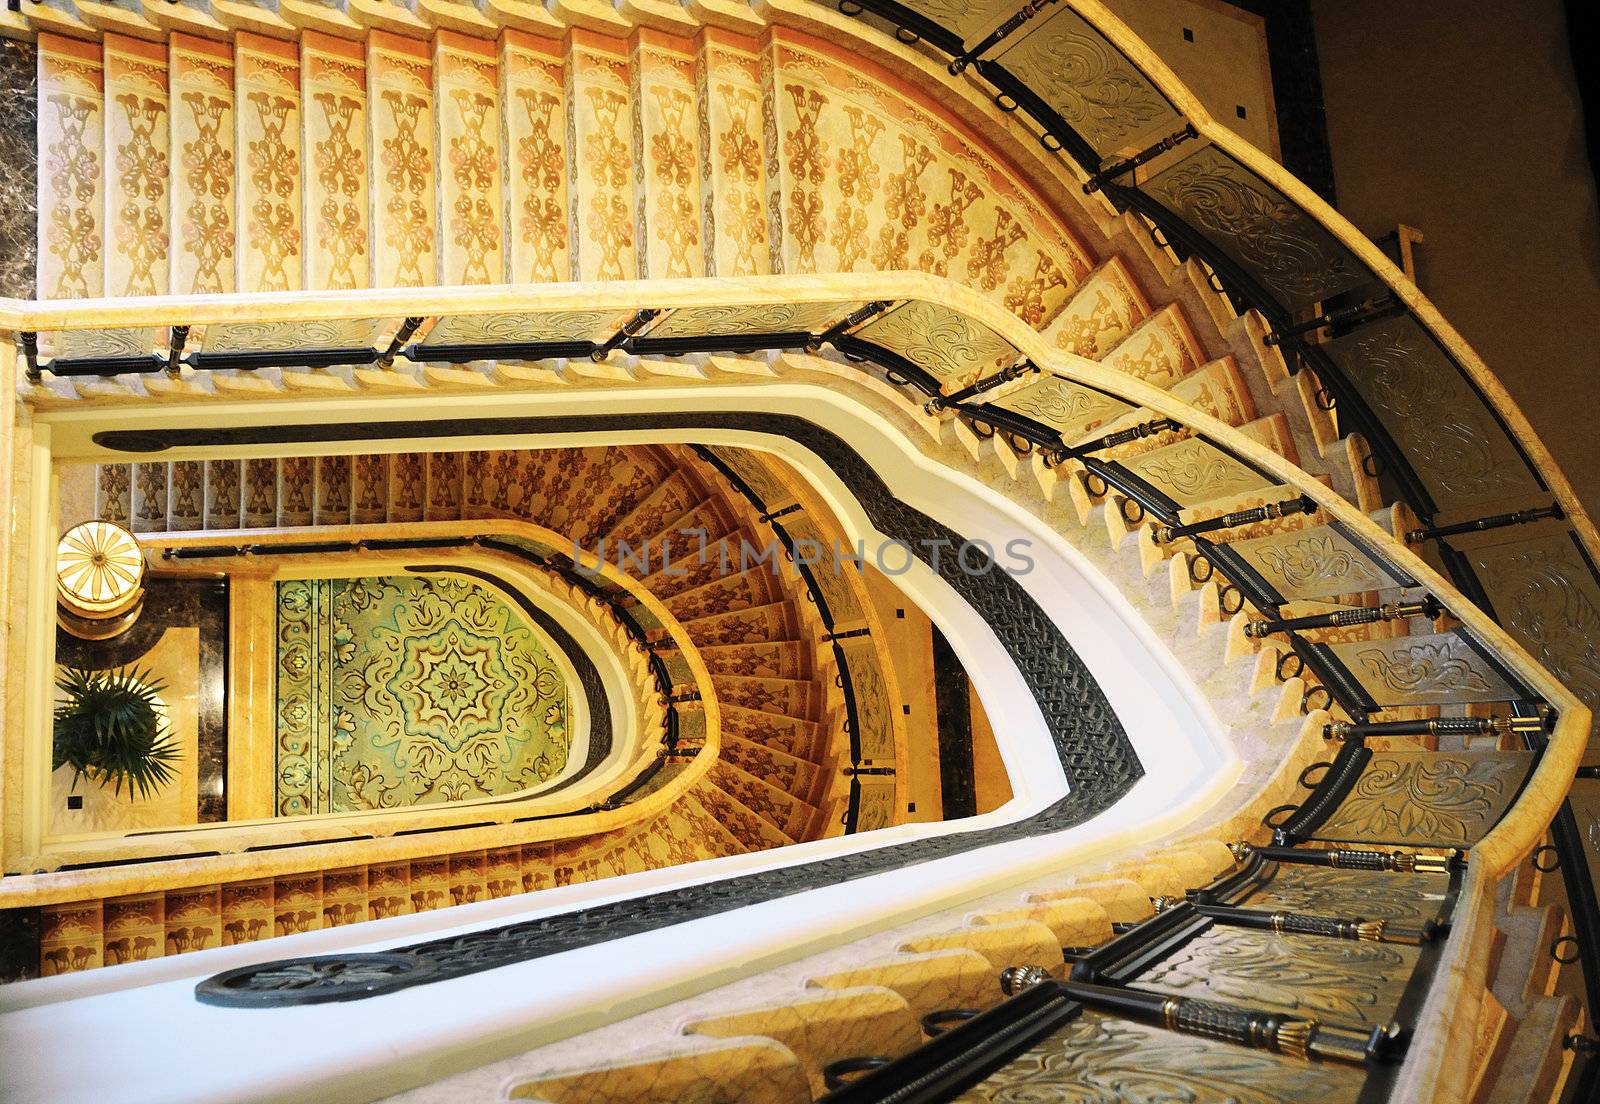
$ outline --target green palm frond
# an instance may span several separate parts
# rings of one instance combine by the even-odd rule
[[[95,671],[75,668],[65,670],[56,681],[65,698],[55,708],[54,725],[53,768],[69,765],[74,768],[73,787],[84,776],[111,786],[119,796],[124,786],[144,800],[175,779],[180,750],[156,703],[166,685],[146,671],[127,668],[114,671]]]

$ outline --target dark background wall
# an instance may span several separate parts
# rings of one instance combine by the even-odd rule
[[[1418,283],[1502,381],[1564,470],[1591,515],[1600,517],[1600,450],[1593,447],[1600,421],[1600,207],[1586,147],[1579,93],[1561,0],[1429,0],[1311,0],[1339,209],[1364,232],[1379,236],[1402,222],[1419,228],[1427,238],[1418,251]]]

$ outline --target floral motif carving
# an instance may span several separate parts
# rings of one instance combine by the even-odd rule
[[[222,265],[233,257],[235,239],[230,200],[234,170],[234,153],[220,141],[221,128],[232,106],[228,99],[189,90],[180,97],[190,110],[196,129],[195,140],[183,143],[181,154],[187,188],[192,198],[186,210],[183,228],[183,248],[195,257],[195,272],[192,290],[196,293],[215,293],[223,291]]]
[[[1442,499],[1458,505],[1538,490],[1525,464],[1518,459],[1504,431],[1494,421],[1483,401],[1470,388],[1424,333],[1408,320],[1396,319],[1362,331],[1331,345],[1332,353],[1353,379],[1364,383],[1363,396],[1386,421],[1409,462]]]
[[[1002,338],[958,312],[921,301],[913,301],[876,320],[859,332],[862,338],[893,350],[942,380],[982,373],[1016,360],[1019,352]]]
[[[1600,707],[1600,611],[1595,599],[1595,582],[1564,535],[1533,547],[1490,548],[1473,554],[1479,574],[1504,626],[1591,709]]]
[[[1123,55],[1073,13],[1063,10],[1003,55],[1002,64],[1041,97],[1096,149],[1106,155],[1112,154],[1133,137],[1176,113]]]
[[[290,200],[295,193],[300,169],[298,153],[284,141],[289,115],[297,109],[294,100],[262,91],[249,93],[248,100],[256,109],[263,136],[248,143],[246,163],[257,196],[251,206],[248,232],[264,263],[256,291],[288,290],[290,282],[286,266],[290,257],[299,256],[301,243],[296,211]]]
[[[1185,441],[1155,451],[1140,458],[1136,464],[1137,470],[1173,490],[1185,500],[1195,501],[1202,497],[1220,497],[1240,485],[1242,470],[1226,456],[1202,441]]]
[[[488,283],[491,279],[488,261],[499,248],[499,214],[489,196],[499,171],[498,156],[494,142],[486,130],[496,100],[485,93],[458,88],[451,90],[462,132],[450,139],[448,158],[452,177],[457,190],[451,223],[453,242],[465,251],[466,257],[460,281],[465,284]]]
[[[1417,956],[1416,950],[1375,943],[1331,940],[1313,936],[1281,936],[1268,932],[1218,925],[1203,933],[1138,979],[1137,985],[1179,995],[1228,1000],[1249,1007],[1262,1007],[1321,1020],[1366,1026],[1384,1022],[1393,1014]]]
[[[1479,669],[1479,660],[1454,637],[1410,644],[1401,643],[1358,650],[1355,655],[1365,671],[1390,691],[1407,699],[1458,694],[1478,695],[1490,692],[1495,688]]]
[[[419,124],[429,105],[424,96],[387,88],[381,95],[390,110],[395,134],[383,139],[381,157],[390,196],[386,203],[387,225],[385,241],[395,252],[399,261],[394,281],[400,285],[420,285],[430,281],[432,273],[425,270],[423,262],[431,255],[433,235],[424,199],[433,170],[431,152],[418,136]]]
[[[1103,394],[1052,376],[1004,398],[1002,406],[1051,426],[1069,434],[1082,433],[1127,410],[1126,404]]]
[[[518,141],[518,158],[522,178],[526,186],[519,226],[522,241],[529,245],[533,264],[532,277],[541,280],[559,280],[564,274],[557,269],[557,261],[568,245],[567,214],[559,199],[566,169],[558,125],[561,99],[553,93],[523,88],[517,91],[530,126],[529,134]]]
[[[91,294],[85,271],[100,259],[102,243],[96,217],[90,205],[97,194],[100,158],[85,140],[92,117],[98,115],[101,106],[93,99],[64,93],[50,94],[47,102],[55,109],[58,137],[47,145],[42,170],[47,173],[55,200],[50,209],[46,239],[50,252],[60,259],[61,270],[52,295],[59,297],[82,297]]]
[[[1025,1051],[955,1099],[955,1104],[1023,1104],[1026,1100],[1066,1104],[1283,1104],[1287,1101],[1353,1101],[1364,1079],[1363,1070],[1329,1063],[1288,1062],[1279,1057],[1222,1042],[1184,1036],[1087,1011],[1044,1040]]]
[[[117,95],[115,103],[123,109],[130,133],[128,142],[119,144],[114,154],[122,201],[115,233],[120,253],[130,260],[130,274],[122,293],[130,295],[156,295],[155,266],[165,259],[167,243],[164,205],[169,159],[155,142],[156,131],[168,109],[165,101],[132,93]]]
[[[1529,765],[1528,753],[1449,755],[1441,753],[1375,754],[1339,808],[1316,832],[1321,838],[1396,843],[1416,842],[1436,846],[1469,846],[1482,836],[1505,809]]]
[[[1343,870],[1284,864],[1270,882],[1245,903],[1253,908],[1353,917],[1416,926],[1437,916],[1445,899],[1446,877],[1437,875],[1393,875],[1380,879],[1371,878],[1370,872]]]
[[[1378,573],[1363,556],[1337,542],[1329,535],[1311,534],[1288,543],[1261,547],[1257,555],[1259,564],[1295,591],[1303,591],[1310,587],[1320,588],[1323,584],[1335,584],[1352,592],[1371,588],[1382,581]]]
[[[1227,156],[1210,147],[1152,179],[1145,189],[1226,247],[1267,287],[1285,297],[1291,306],[1307,305],[1355,283],[1361,278],[1342,249],[1304,213]]]
[[[329,135],[313,144],[313,161],[324,198],[319,208],[317,226],[321,248],[331,262],[326,285],[330,289],[355,288],[359,283],[354,267],[355,258],[367,254],[367,235],[359,201],[366,173],[365,158],[361,148],[351,141],[351,132],[362,106],[360,100],[328,92],[317,92],[313,98],[322,108]]]

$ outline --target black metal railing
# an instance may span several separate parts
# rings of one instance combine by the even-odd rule
[[[1228,249],[1222,228],[1197,226],[1128,175],[1197,135],[1192,122],[1130,158],[1109,158],[1116,151],[1096,149],[1043,95],[1036,94],[994,58],[1039,8],[1034,3],[970,48],[910,6],[886,0],[861,0],[837,6],[847,14],[865,10],[896,26],[912,29],[932,47],[952,54],[951,74],[972,72],[992,86],[1001,107],[1025,111],[1043,131],[1042,144],[1070,156],[1088,176],[1085,192],[1102,191],[1117,208],[1136,212],[1148,220],[1158,244],[1172,249],[1180,260],[1197,256],[1209,269],[1213,285],[1241,310],[1256,309],[1268,323],[1267,344],[1280,348],[1291,374],[1306,366],[1315,372],[1328,409],[1337,411],[1340,433],[1360,432],[1369,446],[1368,474],[1381,479],[1424,523],[1408,535],[1411,542],[1440,541],[1440,557],[1453,582],[1492,617],[1494,599],[1465,556],[1442,542],[1449,537],[1564,516],[1560,506],[1543,502],[1507,513],[1440,525],[1436,517],[1454,503],[1440,499],[1440,480],[1431,485],[1411,459],[1404,433],[1410,430],[1416,452],[1429,445],[1428,420],[1391,415],[1402,435],[1387,423],[1351,374],[1315,336],[1323,331],[1336,340],[1388,318],[1401,317],[1427,341],[1412,354],[1441,360],[1457,378],[1456,387],[1483,410],[1470,432],[1502,435],[1497,454],[1524,468],[1523,485],[1542,493],[1549,489],[1536,463],[1473,377],[1379,273],[1351,251],[1340,248],[1336,260],[1349,267],[1355,277],[1312,312],[1284,299],[1266,276],[1271,265],[1241,263],[1237,248]],[[1600,1013],[1600,912],[1569,806],[1565,806],[1552,829],[1572,907],[1591,1020]],[[1378,349],[1367,357],[1379,366],[1361,375],[1384,387],[1384,373],[1397,374],[1398,346]],[[1594,1055],[1584,1050],[1576,1081],[1593,1086],[1600,1080]],[[1574,529],[1566,529],[1592,585],[1600,575]],[[1105,54],[1136,73],[1136,65],[1102,35]],[[1535,652],[1547,643],[1524,628],[1520,634]],[[1299,205],[1273,188],[1271,194],[1293,209]],[[1320,219],[1303,209],[1300,213],[1320,227]],[[1234,214],[1243,223],[1249,215],[1242,210]]]

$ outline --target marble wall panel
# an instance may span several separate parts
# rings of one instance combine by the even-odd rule
[[[37,144],[39,106],[37,49],[33,43],[0,39],[0,163],[8,167],[4,203],[0,205],[0,296],[30,299],[35,297],[39,240],[38,203],[39,148]]]

